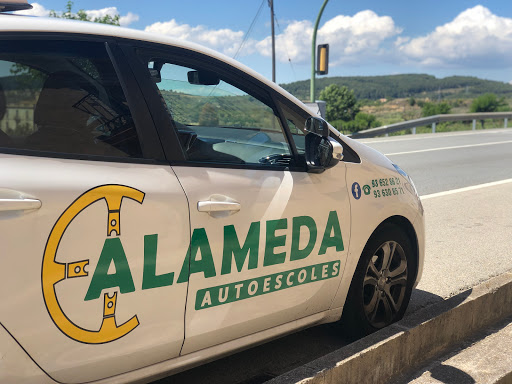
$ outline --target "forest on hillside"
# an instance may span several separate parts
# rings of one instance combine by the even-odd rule
[[[318,95],[323,89],[332,84],[340,86],[345,86],[353,91],[357,99],[377,100],[384,98],[398,98],[415,97],[435,99],[450,98],[470,98],[487,93],[493,93],[500,96],[512,97],[512,85],[497,81],[485,80],[474,77],[456,76],[441,78],[426,74],[402,74],[400,75],[371,76],[337,77],[325,77],[316,79],[316,94]],[[308,100],[310,92],[310,80],[306,80],[280,85],[301,100]]]

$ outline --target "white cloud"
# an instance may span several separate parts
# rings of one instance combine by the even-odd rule
[[[453,21],[438,27],[428,35],[415,38],[407,42],[402,41],[397,42],[400,52],[413,62],[432,67],[461,67],[465,66],[480,67],[500,67],[512,65],[512,19],[494,15],[488,8],[478,5],[459,14]]]
[[[102,18],[108,15],[109,16],[114,17],[115,15],[119,15],[119,11],[118,11],[117,7],[108,7],[103,9],[93,10],[85,10],[86,14],[93,19],[98,18]],[[128,14],[120,17],[120,22],[121,26],[127,26],[130,24],[139,20],[139,16],[130,12]]]
[[[244,35],[244,31],[234,31],[230,29],[222,29],[214,30],[201,25],[193,27],[187,24],[179,24],[175,19],[165,22],[158,22],[146,27],[145,31],[163,34],[170,36],[177,39],[181,39],[201,44],[217,50],[231,56],[235,54],[242,41]]]
[[[131,13],[133,12],[127,12],[129,13],[125,15],[120,17],[120,25],[123,26],[127,26],[132,23],[138,21],[139,21],[139,15],[135,14]]]
[[[32,3],[30,4],[34,7],[32,9],[20,11],[13,12],[13,13],[20,14],[35,16],[39,16],[46,17],[49,15],[49,10],[48,10],[43,6],[37,3]]]
[[[385,16],[379,16],[373,11],[368,10],[357,13],[353,17],[340,15],[329,20],[318,30],[317,43],[330,43],[330,61],[332,66],[344,62],[355,62],[363,56],[370,56],[380,52],[379,48],[383,41],[401,32],[395,25],[391,17]],[[191,26],[187,24],[181,24],[174,19],[167,22],[158,22],[146,27],[146,31],[164,34],[178,39],[182,39],[202,44],[231,56],[236,52],[244,36],[244,32],[227,29],[214,30],[203,26]],[[310,58],[313,23],[308,20],[289,22],[283,33],[276,36],[276,48],[278,60],[285,62],[289,59],[299,63],[309,62]],[[259,41],[250,38],[244,46],[241,53],[246,55],[257,52],[264,56],[271,57],[271,37],[269,36]]]
[[[339,15],[327,21],[317,32],[317,44],[329,43],[330,47],[330,64],[335,65],[350,62],[357,62],[363,58],[380,53],[380,47],[385,40],[400,33],[401,29],[396,27],[391,17],[387,16],[379,16],[371,10],[364,10],[352,16]],[[313,24],[309,21],[292,21],[286,28],[282,34],[276,36],[276,45],[277,57],[282,61],[292,60],[296,62],[308,62],[310,58],[311,45],[313,30]],[[260,53],[266,56],[271,56],[271,38],[267,37],[256,45]]]
[[[20,14],[45,17],[49,16],[50,10],[46,9],[44,6],[37,3],[31,3],[33,8],[29,10],[19,11],[13,12]],[[119,14],[117,7],[108,7],[103,9],[93,10],[85,10],[87,15],[92,18],[101,18],[107,15],[112,16],[112,17]],[[120,17],[120,23],[122,26],[126,26],[130,24],[139,20],[139,15],[129,12],[125,15]],[[56,13],[60,14],[63,12],[58,12]]]

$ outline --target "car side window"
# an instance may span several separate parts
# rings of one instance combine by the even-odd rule
[[[196,162],[264,165],[290,165],[292,158],[291,151],[283,131],[280,121],[273,108],[259,98],[236,85],[231,81],[214,72],[153,58],[147,61],[148,69],[159,90],[162,99],[178,131],[181,143],[188,161]]]
[[[290,132],[299,156],[305,156],[305,137],[307,133],[305,130],[305,124],[306,120],[310,115],[304,112],[300,112],[296,109],[291,108],[281,101],[279,104]]]
[[[79,155],[94,155],[127,158],[143,158],[141,148],[133,120],[124,93],[103,43],[76,41],[31,41],[21,40],[15,44],[0,42],[0,147],[4,148]]]

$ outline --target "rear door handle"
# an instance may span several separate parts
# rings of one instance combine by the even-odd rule
[[[0,198],[0,211],[18,211],[33,210],[38,209],[42,206],[42,202],[38,199],[22,198]]]
[[[199,212],[212,212],[233,211],[240,211],[241,206],[238,202],[218,201],[199,201],[197,204],[197,208]]]

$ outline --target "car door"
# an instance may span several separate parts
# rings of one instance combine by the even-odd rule
[[[176,284],[189,244],[189,214],[186,198],[175,174],[167,164],[154,126],[126,64],[115,58],[116,45],[101,38],[81,38],[65,36],[38,39],[28,36],[11,36],[0,39],[0,132],[0,228],[2,251],[0,274],[0,321],[38,365],[55,380],[64,383],[79,383],[102,379],[178,356],[184,339],[184,315],[187,284]]]
[[[154,116],[162,116],[162,106],[167,120],[172,120],[172,125],[161,120],[179,139],[181,150],[171,164],[188,198],[191,224],[191,239],[187,263],[179,274],[178,282],[189,281],[185,323],[185,341],[182,354],[189,353],[300,319],[308,319],[309,323],[321,320],[320,313],[329,309],[342,275],[350,236],[350,212],[345,183],[345,167],[343,163],[321,174],[308,173],[305,166],[303,141],[304,113],[289,103],[281,108],[276,105],[268,88],[235,68],[217,62],[212,58],[195,52],[160,48],[140,48],[130,61],[140,72],[141,82],[146,84],[147,99],[155,94],[152,104]]]

